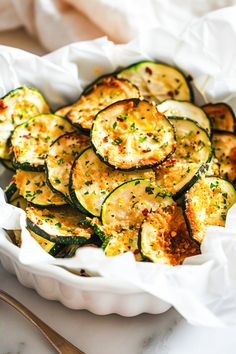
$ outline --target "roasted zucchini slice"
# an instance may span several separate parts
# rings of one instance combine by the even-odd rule
[[[53,192],[46,183],[46,176],[44,172],[36,172],[20,170],[16,170],[15,182],[21,196],[23,196],[27,201],[39,206],[48,206],[50,205],[57,206],[66,204],[66,202],[58,195]]]
[[[139,91],[136,86],[135,86],[126,80],[122,80],[109,76],[111,77],[106,77],[95,84],[91,88],[81,95],[80,99],[75,103],[70,111],[67,116],[70,121],[76,126],[83,131],[88,132],[91,128],[95,117],[98,112],[113,103],[117,101],[122,100],[129,98],[135,98],[139,97]]]
[[[139,248],[144,258],[155,263],[162,264],[177,265],[181,264],[185,258],[201,253],[198,244],[190,238],[189,234],[183,214],[182,209],[174,203],[167,207],[160,207],[154,212],[150,212],[142,223],[139,234]]]
[[[15,169],[13,165],[11,160],[6,160],[2,159],[1,162],[3,166],[7,169],[12,171],[15,172]]]
[[[185,197],[185,211],[186,221],[189,228],[190,234],[197,242],[201,243],[205,237],[207,226],[213,225],[216,226],[224,226],[228,210],[236,201],[236,191],[231,183],[217,176],[206,176],[208,177],[202,178],[189,189]]]
[[[73,132],[64,135],[60,137],[50,146],[46,160],[45,165],[46,169],[47,181],[51,189],[56,193],[57,193],[65,199],[67,203],[72,203],[69,194],[69,181],[70,171],[74,160],[76,155],[89,145],[89,138],[85,135],[83,135],[77,132]],[[83,171],[80,172],[83,173]]]
[[[100,161],[100,160],[94,152],[92,148],[88,148],[79,155],[74,162],[71,173],[70,186],[70,194],[74,204],[83,212],[96,216],[100,216],[101,210],[101,206],[107,195],[118,186],[127,181],[140,178],[155,179],[155,174],[152,169],[139,171],[127,171],[129,172],[115,170]]]
[[[211,120],[213,129],[216,130],[222,130],[231,132],[235,133],[236,131],[236,118],[234,113],[232,109],[228,104],[224,103],[220,103],[212,104],[210,103],[203,106],[201,107]]]
[[[92,144],[96,153],[105,163],[121,170],[128,170],[146,168],[160,164],[164,161],[174,152],[176,144],[175,139],[174,128],[167,118],[157,111],[156,107],[148,102],[137,99],[130,99],[117,102],[111,105],[97,114],[92,128],[91,137]]]
[[[122,69],[117,75],[118,78],[128,79],[139,88],[141,94],[145,99],[158,103],[170,98],[183,101],[193,101],[193,92],[189,82],[190,80],[184,76],[184,75],[180,70],[168,65],[164,63],[160,63],[149,61],[143,61],[132,65],[127,68]]]
[[[69,244],[83,244],[89,241],[93,232],[91,229],[86,226],[83,226],[81,222],[84,217],[81,213],[74,209],[69,206],[53,208],[47,209],[34,206],[31,206],[26,209],[27,225],[30,230],[43,237],[55,243],[68,245]]]
[[[10,201],[10,204],[17,207],[23,209],[21,210],[26,210],[26,208],[28,204],[26,199],[21,196],[17,197]]]
[[[63,117],[67,117],[66,116],[72,108],[72,104],[71,106],[66,106],[59,109],[53,114],[58,115]]]
[[[41,93],[37,90],[33,88],[20,87],[10,92],[0,100],[0,124],[1,128],[0,133],[0,158],[9,160],[10,156],[8,144],[8,140],[12,132],[16,126],[27,121],[31,117],[37,115],[41,113],[49,113],[49,108],[44,98]]]
[[[40,236],[31,230],[29,228],[29,231],[31,235],[38,243],[44,250],[44,251],[53,256],[55,256],[66,246],[58,244],[57,244],[48,240],[43,237]]]
[[[11,146],[13,158],[13,165],[17,168],[32,171],[44,171],[44,162],[48,152],[49,146],[60,136],[64,134],[75,130],[73,126],[68,121],[62,117],[51,114],[43,114],[32,118],[26,122],[16,127],[11,137]]]
[[[4,191],[6,196],[7,202],[9,203],[13,200],[19,196],[19,191],[15,182],[15,176],[13,176],[10,182],[6,187]]]
[[[199,107],[190,102],[182,101],[170,100],[166,100],[158,105],[157,108],[159,112],[160,112],[169,118],[170,117],[185,117],[190,119],[196,122],[204,129],[210,134],[211,132],[211,122],[210,120],[204,111]]]
[[[172,194],[175,199],[177,199],[183,195],[187,189],[189,189],[197,180],[200,176],[202,172],[210,161],[212,156],[211,142],[207,133],[195,122],[186,118],[171,118],[170,120],[175,126],[176,131],[177,147],[172,157],[156,168],[155,167],[156,175],[157,184],[158,183]]]
[[[212,139],[212,143],[216,157],[217,158],[220,165],[220,176],[228,180],[233,183],[235,183],[236,179],[236,136],[232,133],[228,132],[218,131],[219,132],[214,132]]]

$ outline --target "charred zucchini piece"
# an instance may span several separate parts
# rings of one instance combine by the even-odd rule
[[[114,223],[119,225],[124,228],[140,226],[147,212],[151,210],[156,210],[161,205],[164,207],[170,205],[173,201],[171,197],[169,197],[167,192],[163,190],[154,183],[147,179],[136,179],[136,180],[125,182],[110,193],[105,200],[102,206],[101,220],[104,225]]]
[[[12,200],[13,200],[19,196],[19,191],[15,182],[15,176],[13,176],[13,177],[8,185],[5,189],[4,191],[6,196],[6,198],[9,204]]]
[[[66,106],[59,109],[53,114],[58,115],[62,117],[66,117],[69,112],[72,108],[72,104],[71,106]]]
[[[50,111],[48,106],[44,98],[41,93],[37,90],[33,88],[20,87],[10,92],[0,100],[0,128],[1,126],[0,135],[0,158],[10,160],[10,154],[8,144],[8,140],[12,132],[16,126],[23,123],[33,116],[37,115],[41,113],[47,113]]]
[[[98,112],[113,103],[117,101],[122,100],[129,98],[139,98],[139,91],[136,86],[135,86],[126,80],[122,80],[109,76],[111,77],[106,77],[95,84],[91,88],[81,95],[80,99],[74,104],[72,108],[69,112],[67,116],[70,121],[73,124],[83,131],[88,133],[92,126],[95,117]]]
[[[75,160],[71,171],[70,186],[70,194],[74,204],[83,212],[96,216],[100,216],[101,210],[101,206],[107,195],[118,186],[127,181],[139,178],[155,179],[155,174],[153,170],[131,171],[128,172],[115,170],[100,161],[100,160],[91,147],[83,151]]]
[[[167,99],[174,99],[184,101],[193,101],[193,92],[188,79],[184,75],[180,70],[168,65],[164,63],[160,63],[149,61],[143,61],[132,65],[127,68],[121,70],[117,75],[118,78],[126,79],[130,81],[138,87],[143,97],[148,100],[157,103],[161,102]]]
[[[131,99],[122,101],[115,103],[98,113],[94,122],[91,134],[91,138],[92,144],[96,153],[101,159],[101,160],[109,165],[121,170],[128,170],[146,168],[160,164],[168,158],[174,151],[176,146],[174,128],[167,118],[157,111],[156,107],[148,102],[137,99]]]
[[[18,197],[17,197],[14,199],[10,201],[10,204],[17,207],[23,209],[21,210],[26,210],[26,208],[28,204],[26,199],[20,196]]]
[[[157,183],[158,183],[172,194],[175,199],[177,199],[183,195],[198,179],[210,160],[211,160],[212,154],[211,142],[205,130],[202,129],[197,123],[185,118],[170,118],[171,122],[175,125],[176,132],[177,146],[176,150],[169,160],[165,161],[162,165],[155,168]]]
[[[13,165],[11,160],[6,160],[2,159],[1,162],[3,166],[7,169],[15,172],[15,169]]]
[[[182,209],[174,203],[167,207],[160,207],[154,212],[150,212],[142,223],[139,234],[139,248],[144,258],[155,263],[162,264],[177,265],[181,264],[185,258],[201,253],[198,244],[190,238],[183,214]]]
[[[185,211],[186,221],[191,235],[193,239],[200,243],[202,242],[205,236],[207,227],[211,225],[218,226],[224,226],[228,210],[236,201],[236,191],[231,183],[217,176],[208,176],[201,179],[187,191],[185,198]]]
[[[27,201],[39,206],[48,206],[50,205],[57,206],[66,204],[66,202],[59,196],[52,191],[46,183],[46,176],[44,172],[36,172],[20,170],[16,170],[15,182],[21,196],[23,196]]]
[[[220,103],[212,104],[210,103],[203,106],[201,107],[211,120],[213,129],[216,130],[222,130],[231,132],[235,133],[236,131],[236,118],[234,113],[232,109],[228,104],[224,103]]]
[[[169,118],[170,117],[185,117],[190,119],[198,123],[202,128],[206,130],[209,135],[211,132],[211,122],[210,120],[204,111],[204,110],[190,102],[171,100],[166,100],[158,105],[157,107],[158,111],[162,113]]]
[[[214,150],[216,158],[217,158],[220,165],[220,176],[228,180],[233,183],[235,183],[236,179],[236,137],[233,133],[227,132],[219,131],[214,133],[212,139],[212,143]]]
[[[17,168],[32,171],[44,171],[44,162],[48,152],[49,146],[60,136],[64,134],[75,130],[73,126],[68,121],[62,117],[51,114],[43,114],[32,118],[26,122],[16,127],[11,137],[11,146],[13,158],[13,165]]]
[[[40,236],[31,230],[29,230],[29,231],[31,235],[39,244],[44,250],[44,251],[53,256],[55,256],[66,246],[58,244],[57,244],[48,240],[43,237]]]
[[[83,226],[81,222],[84,217],[81,213],[74,209],[69,206],[53,208],[49,209],[31,206],[26,209],[27,223],[28,228],[37,234],[49,240],[58,244],[62,244],[66,245],[71,244],[83,244],[89,241],[93,232],[91,229],[86,226]]]
[[[89,145],[89,139],[88,137],[77,132],[73,132],[64,135],[58,138],[49,148],[48,155],[46,159],[45,165],[46,169],[47,181],[51,189],[65,199],[67,203],[72,203],[69,194],[69,181],[70,171],[74,160],[76,155]],[[83,173],[83,171],[80,172]]]

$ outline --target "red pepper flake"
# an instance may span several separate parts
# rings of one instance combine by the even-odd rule
[[[9,106],[6,106],[3,100],[0,100],[0,109],[5,109]]]
[[[117,121],[123,122],[125,120],[123,118],[117,117]]]
[[[145,217],[148,215],[149,211],[146,207],[142,212],[142,213],[144,216]]]
[[[103,139],[104,142],[108,142],[108,136],[105,136]]]
[[[193,81],[193,77],[189,74],[187,77],[187,78],[189,81]]]
[[[172,158],[168,160],[164,163],[162,164],[165,166],[167,166],[176,162],[176,159],[174,158]]]
[[[138,249],[135,249],[133,253],[135,254],[133,255],[138,255],[140,253]]]
[[[146,67],[145,70],[146,73],[150,75],[152,75],[152,70],[148,67]]]
[[[142,150],[143,153],[146,153],[151,151],[151,149],[145,149],[147,150]]]
[[[28,139],[30,138],[30,134],[26,134],[21,137]]]
[[[151,133],[147,133],[147,136],[151,137],[153,134]]]
[[[172,91],[168,91],[167,94],[169,97],[173,98],[174,97],[174,93]]]

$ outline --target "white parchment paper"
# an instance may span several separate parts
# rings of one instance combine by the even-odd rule
[[[84,86],[102,74],[111,72],[121,66],[125,66],[143,59],[159,60],[176,65],[193,76],[197,103],[223,101],[230,103],[236,110],[236,9],[232,7],[212,13],[202,19],[194,21],[178,38],[171,32],[158,28],[143,33],[127,45],[116,45],[104,38],[69,45],[43,57],[39,57],[14,48],[0,46],[0,96],[23,84],[34,86],[41,90],[54,110],[76,100]],[[6,204],[3,192],[0,192],[0,227],[7,229],[22,229],[22,246],[18,254],[19,260],[30,268],[31,264],[55,264],[74,269],[82,268],[106,278],[109,285],[109,279],[114,279],[124,287],[124,282],[160,298],[171,304],[191,323],[206,326],[215,326],[236,325],[236,205],[232,207],[228,214],[225,227],[210,227],[201,248],[202,254],[186,260],[184,265],[175,267],[145,263],[136,263],[132,254],[128,253],[114,257],[106,257],[100,249],[80,249],[73,259],[55,259],[43,251],[25,228],[25,212]],[[6,173],[2,169],[1,181],[3,184]]]

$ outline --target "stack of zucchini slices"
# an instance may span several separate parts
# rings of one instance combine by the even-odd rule
[[[235,117],[230,107],[223,103],[199,107],[194,104],[190,80],[180,70],[162,63],[143,61],[112,74],[101,77],[87,87],[74,105],[64,107],[52,114],[41,93],[34,89],[23,87],[11,92],[1,100],[0,120],[3,128],[0,132],[0,157],[4,165],[16,171],[5,192],[8,202],[26,211],[28,230],[45,251],[56,257],[71,257],[79,247],[89,246],[102,247],[106,255],[111,256],[131,251],[138,261],[150,261],[161,264],[179,265],[188,257],[200,253],[200,244],[204,238],[208,224],[224,226],[228,209],[236,202],[236,193],[234,188],[236,165]],[[14,243],[20,246],[20,232],[14,232]]]

